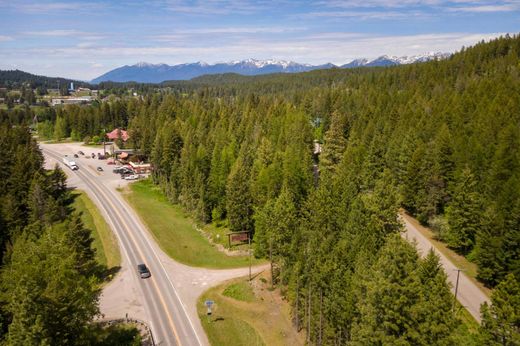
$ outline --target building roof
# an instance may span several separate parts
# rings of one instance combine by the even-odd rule
[[[112,140],[117,140],[120,136],[123,141],[127,141],[129,137],[127,131],[121,129],[117,129],[117,128],[112,131],[106,134],[109,139]],[[120,130],[120,135],[119,133]]]

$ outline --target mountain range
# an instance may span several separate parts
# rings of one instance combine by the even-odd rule
[[[320,65],[303,64],[290,61],[278,60],[262,60],[250,59],[239,61],[234,61],[223,63],[209,64],[201,62],[173,65],[161,64],[152,64],[141,62],[134,65],[126,65],[110,71],[90,81],[94,84],[106,81],[119,82],[126,82],[131,81],[145,83],[159,83],[168,80],[187,80],[207,74],[235,73],[243,75],[256,75],[274,73],[293,73],[310,71],[319,69],[340,68],[370,67],[379,66],[390,66],[422,62],[433,60],[444,59],[451,55],[447,53],[429,53],[422,55],[398,57],[384,55],[372,60],[368,59],[356,59],[344,65],[339,66],[331,63]]]

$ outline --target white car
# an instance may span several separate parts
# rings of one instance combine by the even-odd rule
[[[126,180],[135,180],[139,179],[139,176],[135,174],[131,174],[133,175],[128,175],[123,178]]]

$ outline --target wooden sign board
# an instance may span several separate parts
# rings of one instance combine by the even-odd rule
[[[235,232],[233,233],[228,233],[228,240],[229,246],[234,245],[237,243],[243,244],[241,243],[247,243],[249,239],[249,232]]]

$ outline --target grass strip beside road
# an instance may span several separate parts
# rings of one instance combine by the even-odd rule
[[[121,263],[121,257],[117,240],[115,236],[97,208],[85,192],[76,190],[73,194],[74,199],[73,206],[75,210],[82,213],[82,220],[86,228],[92,230],[93,246],[96,250],[96,260],[101,264],[106,266],[108,270],[119,267]]]
[[[250,283],[246,278],[235,279],[224,284],[210,289],[202,294],[197,303],[197,311],[203,327],[208,337],[210,344],[214,346],[253,345],[304,345],[303,333],[298,334],[293,327],[291,321],[289,304],[281,297],[278,289],[271,291],[269,282],[266,278],[269,272],[264,272]],[[208,300],[213,300],[212,315],[207,316],[207,307],[203,304]]]
[[[225,296],[232,298],[236,300],[248,302],[254,302],[255,298],[254,294],[248,282],[240,281],[241,282],[233,283],[226,287],[222,293]]]
[[[130,184],[129,191],[124,193],[125,198],[138,214],[148,228],[163,251],[176,261],[190,266],[221,269],[243,267],[249,265],[249,256],[229,256],[219,250],[213,245],[196,229],[194,220],[184,213],[180,206],[171,204],[157,186],[148,179]],[[264,263],[264,261],[253,258],[252,265]]]

